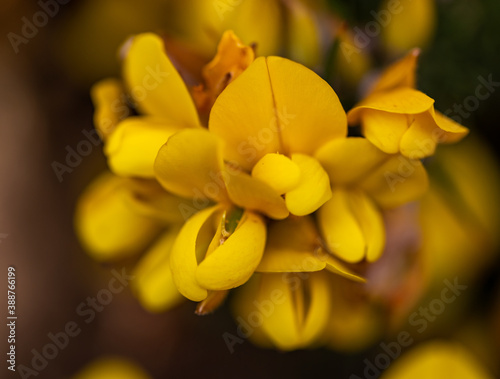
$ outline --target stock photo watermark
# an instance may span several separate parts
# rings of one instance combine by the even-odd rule
[[[419,309],[411,314],[408,319],[408,324],[414,328],[410,331],[407,330],[399,332],[394,341],[388,342],[382,342],[379,346],[380,351],[372,360],[366,359],[363,360],[364,365],[363,376],[359,376],[355,374],[350,374],[349,379],[373,379],[378,378],[382,371],[388,368],[394,360],[400,356],[404,349],[412,345],[415,341],[412,335],[413,330],[420,334],[427,330],[429,323],[435,322],[439,316],[445,312],[447,306],[453,303],[468,287],[468,286],[458,282],[458,278],[456,276],[452,282],[447,279],[443,281],[444,286],[441,291],[440,296],[431,300],[426,306],[420,306]]]
[[[128,274],[124,268],[120,272],[115,269],[111,270],[112,277],[108,282],[107,287],[98,291],[94,297],[88,297],[76,306],[75,313],[79,317],[78,321],[68,321],[60,331],[53,333],[52,331],[47,334],[48,342],[38,349],[34,348],[31,350],[32,356],[31,362],[27,365],[21,364],[17,366],[17,371],[22,379],[38,376],[42,371],[46,369],[50,362],[56,359],[61,351],[67,348],[71,341],[82,332],[82,325],[89,324],[95,319],[97,314],[103,311],[113,300],[116,295],[121,293],[128,286],[130,281],[134,279],[134,276]]]
[[[26,45],[34,38],[38,35],[40,29],[46,26],[51,18],[56,17],[60,10],[60,6],[68,4],[71,0],[38,0],[37,5],[41,9],[37,11],[30,17],[23,16],[21,19],[21,24],[20,33],[8,32],[7,37],[15,53],[18,54],[20,50],[20,45]]]

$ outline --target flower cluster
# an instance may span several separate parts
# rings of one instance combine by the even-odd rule
[[[276,56],[258,57],[253,48],[242,43],[232,31],[224,32],[215,56],[200,72],[183,71],[169,55],[160,36],[152,34],[135,35],[122,46],[123,80],[108,79],[98,83],[91,92],[95,105],[95,125],[102,139],[110,171],[95,181],[80,198],[76,218],[78,234],[92,256],[101,261],[114,261],[146,251],[135,267],[134,289],[143,306],[152,311],[164,311],[185,298],[199,303],[196,312],[203,314],[213,311],[223,301],[231,289],[244,285],[235,300],[237,317],[245,319],[263,304],[272,304],[272,311],[265,312],[252,334],[253,340],[285,350],[307,347],[322,340],[339,301],[338,286],[355,291],[366,279],[367,268],[380,258],[386,247],[386,213],[417,200],[428,190],[429,178],[421,160],[434,154],[437,144],[459,141],[468,130],[434,109],[434,100],[414,88],[418,49],[386,69],[364,99],[346,113],[332,87],[313,71],[296,62]],[[360,136],[348,136],[349,125],[352,131]]]

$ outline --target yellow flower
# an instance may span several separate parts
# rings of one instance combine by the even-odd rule
[[[201,208],[212,203],[217,204],[195,214],[185,223],[174,245],[171,261],[174,280],[182,294],[193,300],[203,300],[209,295],[208,291],[226,290],[240,285],[247,281],[256,269],[263,255],[266,237],[266,225],[260,213],[274,219],[285,219],[290,213],[301,216],[312,213],[331,197],[329,177],[313,155],[318,148],[328,140],[344,138],[347,130],[345,114],[334,91],[313,72],[298,64],[280,57],[257,58],[245,71],[219,95],[210,113],[209,131],[200,129],[182,130],[171,136],[159,152],[154,165],[157,179],[167,191],[186,198],[193,198],[194,212],[199,210],[195,203],[201,203]],[[224,219],[237,215],[236,227],[227,231]]]
[[[72,377],[72,379],[150,379],[151,377],[140,367],[136,364],[130,361],[122,358],[108,357],[106,358],[101,358],[89,364],[85,367],[82,370]]]
[[[456,342],[449,342],[434,340],[416,347],[393,362],[387,371],[382,374],[381,379],[419,379],[423,378],[436,379],[446,377],[451,377],[459,379],[492,379],[493,377],[487,371],[469,351]]]
[[[170,265],[170,252],[181,225],[188,216],[182,211],[192,204],[165,191],[154,178],[153,165],[158,149],[175,132],[184,128],[201,129],[195,104],[185,83],[165,53],[162,40],[153,34],[142,34],[130,40],[124,64],[124,84],[115,79],[106,79],[92,88],[92,98],[96,107],[94,119],[96,127],[104,143],[109,166],[116,175],[106,174],[96,180],[80,198],[75,219],[78,235],[92,256],[101,261],[113,261],[137,254],[149,247],[147,253],[137,266],[134,273],[137,279],[133,283],[133,288],[142,304],[151,311],[161,311],[178,303],[182,298],[172,281]],[[212,102],[226,85],[237,77],[253,59],[253,51],[240,43],[234,33],[226,32],[223,38],[220,51],[207,67],[204,77],[207,82],[204,90],[210,92]],[[137,116],[131,116],[130,102],[141,113]]]
[[[347,262],[355,263],[366,259],[369,263],[379,259],[385,245],[385,229],[381,209],[392,209],[419,198],[428,189],[428,179],[427,174],[421,162],[417,160],[411,160],[398,154],[392,155],[384,153],[364,138],[353,137],[330,141],[317,151],[316,156],[332,180],[332,198],[318,210],[318,224],[328,249]]]
[[[330,297],[331,284],[326,273],[321,272],[306,274],[292,273],[255,275],[239,292],[234,305],[234,312],[239,325],[246,337],[251,338],[254,343],[263,347],[274,347],[285,351],[311,347],[319,343],[327,326],[332,311],[335,305],[331,303]]]
[[[418,50],[413,50],[408,55],[385,70],[368,96],[348,112],[348,121],[351,126],[361,124],[363,135],[378,148],[389,154],[400,153],[412,159],[420,159],[434,154],[437,143],[449,143],[458,141],[468,133],[468,129],[462,126],[434,109],[434,100],[421,92],[415,89],[415,72]]]
[[[434,35],[436,23],[436,0],[422,0],[418,1],[406,0],[398,0],[399,7],[395,7],[394,12],[390,12],[390,17],[383,26],[382,31],[382,41],[387,48],[395,52],[405,52],[414,47],[424,48],[428,45]],[[381,10],[386,10],[391,9],[391,0],[384,0],[381,5]]]

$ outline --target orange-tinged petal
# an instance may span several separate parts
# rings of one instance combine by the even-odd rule
[[[331,198],[331,190],[329,178],[327,174],[320,164],[315,158],[302,154],[292,154],[292,162],[296,164],[300,170],[300,180],[297,186],[285,194],[285,199],[287,207],[292,214],[299,216],[303,216],[311,213],[317,210],[323,204]]]
[[[408,202],[416,200],[427,191],[429,183],[427,172],[420,161],[407,158],[401,155],[395,155],[371,172],[365,179],[360,182],[359,187],[372,197],[379,206],[384,209],[393,208],[400,206]]]
[[[166,144],[162,146],[158,153],[154,166],[156,177],[162,186],[169,191],[180,196],[202,200],[226,201],[226,191],[224,187],[224,183],[220,178],[223,167],[222,149],[223,145],[221,139],[206,130],[200,129],[186,129],[180,131],[171,137]]]
[[[434,103],[434,100],[421,92],[410,88],[400,88],[380,93],[375,93],[363,100],[347,113],[347,119],[350,125],[355,125],[364,120],[362,116],[365,109],[370,109],[392,113],[403,114],[416,114],[425,112],[430,110]]]
[[[126,103],[126,99],[124,95],[124,89],[121,82],[116,79],[104,79],[94,85],[91,89],[91,97],[95,108],[94,117],[94,124],[101,138],[104,140],[110,135],[121,120],[129,115],[130,111]]]
[[[139,213],[127,204],[127,200],[131,195],[125,179],[115,176],[110,173],[104,173],[93,182],[79,198],[75,217],[76,231],[82,243],[93,258],[102,261],[117,259],[139,253],[155,238],[163,224],[156,220]]]
[[[197,127],[199,123],[196,109],[186,85],[168,57],[165,51],[163,42],[159,36],[149,33],[144,33],[133,37],[123,64],[123,74],[127,88],[140,111],[145,114],[163,118],[184,127]]]
[[[176,239],[172,248],[170,260],[170,265],[174,282],[180,293],[189,299],[195,301],[200,301],[205,299],[208,294],[207,289],[200,285],[196,279],[196,272],[198,268],[198,255],[204,255],[206,246],[198,242],[201,229],[220,208],[217,205],[203,210],[197,213],[187,220],[181,229]]]
[[[86,366],[74,376],[70,379],[151,379],[151,377],[138,365],[128,359],[111,357],[107,358],[101,358],[91,363]]]
[[[105,153],[108,158],[108,164],[114,173],[121,176],[131,176],[145,178],[154,178],[154,162],[160,148],[168,139],[174,133],[179,130],[178,126],[166,123],[165,120],[149,117],[130,117],[121,122],[109,137],[105,146]]]
[[[348,137],[350,138],[332,140],[321,147],[317,152],[315,156],[328,174],[333,185],[344,184],[351,184],[356,182],[363,178],[377,166],[384,162],[389,156],[381,151],[365,138],[357,137]]]
[[[323,260],[318,258],[315,254],[318,250],[320,238],[313,221],[310,217],[289,217],[284,220],[271,223],[268,227],[268,239],[264,255],[256,271],[261,272],[299,272],[318,271],[324,269],[326,264]]]
[[[170,266],[170,255],[172,247],[180,228],[172,228],[161,236],[161,237],[142,259],[136,267],[134,273],[136,280],[133,281],[133,287],[143,307],[152,312],[162,312],[176,305],[184,299],[177,289],[173,281]]]
[[[369,109],[365,109],[362,114],[361,119],[363,134],[367,139],[382,151],[388,154],[394,154],[399,152],[401,139],[407,130],[408,130],[409,124],[408,116],[404,114],[392,113]]]
[[[243,208],[258,211],[274,219],[283,219],[287,217],[289,213],[284,200],[274,189],[264,182],[245,173],[236,171],[231,169],[226,169],[226,174],[224,178],[228,195],[233,203]]]
[[[196,271],[196,279],[201,286],[210,290],[225,290],[239,286],[246,282],[254,272],[262,257],[266,241],[266,226],[263,219],[258,215],[249,211],[245,212],[236,229],[223,244],[218,247],[200,263]]]
[[[417,61],[420,54],[420,49],[417,48],[413,49],[403,57],[385,69],[371,89],[370,94],[378,92],[391,90],[402,87],[415,88],[416,84],[416,73]]]
[[[299,166],[290,159],[284,155],[276,153],[270,153],[261,158],[252,169],[252,177],[256,178],[266,183],[271,187],[279,194],[283,194],[288,191],[289,191],[298,185],[301,173]]]

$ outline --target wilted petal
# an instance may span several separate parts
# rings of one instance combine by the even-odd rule
[[[315,211],[323,204],[331,198],[331,190],[329,178],[327,174],[320,164],[315,158],[301,154],[292,154],[292,162],[296,164],[300,170],[300,180],[297,186],[285,194],[285,199],[287,207],[292,214],[302,216],[309,214]]]
[[[199,125],[196,109],[186,85],[168,57],[165,51],[163,42],[159,36],[149,33],[144,33],[133,37],[123,64],[123,73],[128,90],[142,113],[149,115],[163,118],[183,127],[195,127]]]
[[[154,178],[154,162],[160,148],[168,139],[174,133],[180,129],[177,125],[167,124],[165,120],[149,117],[130,117],[120,123],[109,137],[105,146],[105,154],[107,155],[110,168],[115,174],[122,176],[132,176],[146,178]]]
[[[176,305],[184,298],[177,289],[173,281],[170,266],[170,255],[172,247],[180,228],[172,228],[162,236],[141,260],[135,269],[134,273],[135,279],[132,283],[135,291],[143,307],[152,312],[162,312]]]
[[[235,231],[229,236],[225,242],[208,255],[205,258],[199,265],[196,271],[196,279],[201,286],[210,290],[223,290],[233,288],[241,285],[247,281],[253,273],[261,260],[266,241],[266,226],[262,218],[256,214],[247,211],[243,215]]]

